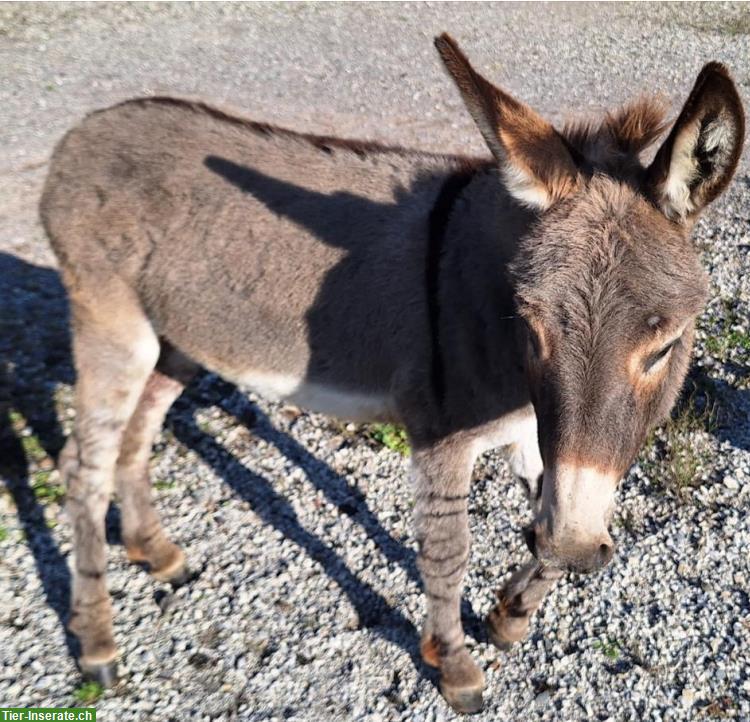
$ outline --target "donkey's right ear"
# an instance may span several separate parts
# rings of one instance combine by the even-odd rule
[[[499,164],[505,178],[507,189],[512,196],[526,205],[543,211],[558,200],[574,192],[578,186],[578,172],[574,161],[566,145],[554,127],[528,107],[496,87],[475,71],[454,40],[445,33],[435,39],[435,45],[447,70],[455,82],[466,106]]]

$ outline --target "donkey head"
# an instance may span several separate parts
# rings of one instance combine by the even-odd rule
[[[726,187],[738,163],[744,137],[744,115],[738,93],[726,69],[716,62],[704,66],[677,120],[650,165],[644,167],[638,155],[665,131],[663,110],[655,101],[641,100],[593,124],[570,126],[560,131],[475,72],[454,41],[445,34],[436,40],[437,49],[499,166],[506,191],[519,202],[537,211],[536,221],[520,245],[512,267],[529,386],[537,417],[544,474],[533,526],[526,532],[530,549],[541,561],[577,571],[593,571],[608,563],[614,548],[608,529],[616,487],[651,428],[667,416],[679,392],[690,362],[694,321],[706,298],[707,280],[688,235],[698,213]]]

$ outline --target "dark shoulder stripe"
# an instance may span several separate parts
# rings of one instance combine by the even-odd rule
[[[443,355],[440,343],[440,305],[439,301],[440,269],[447,226],[456,200],[460,194],[484,164],[463,164],[460,168],[447,177],[438,194],[428,219],[428,243],[426,261],[426,283],[431,349],[431,385],[438,404],[442,405],[445,394],[445,372]]]
[[[467,168],[485,163],[486,159],[458,154],[441,154],[368,140],[349,139],[336,136],[320,135],[295,131],[268,123],[251,120],[232,110],[226,110],[198,99],[169,96],[146,96],[126,100],[108,108],[97,110],[88,115],[95,115],[119,107],[130,105],[151,105],[172,106],[198,113],[232,125],[245,128],[259,135],[292,138],[306,143],[322,152],[330,153],[336,150],[348,151],[362,157],[379,154],[392,154],[425,158],[441,158],[458,164]]]

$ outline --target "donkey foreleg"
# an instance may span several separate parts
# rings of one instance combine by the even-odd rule
[[[484,676],[466,649],[460,615],[460,605],[464,577],[469,557],[470,540],[467,503],[473,458],[469,448],[432,448],[414,453],[414,469],[416,484],[415,518],[419,548],[417,563],[422,576],[426,598],[427,616],[423,632],[421,650],[425,663],[440,668],[440,691],[452,707],[463,714],[481,709]]]
[[[531,618],[541,604],[545,596],[563,574],[563,570],[542,564],[532,559],[513,574],[503,589],[497,593],[498,603],[488,616],[487,624],[490,637],[494,644],[502,649],[509,649],[512,644],[525,638],[528,632]],[[516,439],[510,447],[509,462],[513,473],[526,483],[530,503],[534,508],[538,503],[542,492],[543,474],[543,464],[538,445],[536,416],[532,412],[515,430]]]
[[[546,566],[533,559],[515,572],[502,590],[497,593],[498,603],[488,616],[487,623],[490,638],[495,645],[507,651],[512,644],[525,638],[528,632],[531,618],[540,606],[545,596],[558,580],[563,576],[564,572],[558,568]]]

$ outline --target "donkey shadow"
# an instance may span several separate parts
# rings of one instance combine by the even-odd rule
[[[735,449],[750,450],[750,430],[746,422],[750,415],[750,388],[737,389],[726,381],[709,376],[706,371],[705,367],[694,365],[690,368],[677,409],[694,403],[696,411],[705,416],[709,426],[709,430],[719,442],[729,442]],[[732,362],[726,362],[725,366],[733,371],[738,377],[747,376],[749,369],[740,367]]]
[[[55,388],[74,383],[67,297],[57,272],[0,252],[0,357],[0,477],[13,498],[22,529],[36,565],[46,600],[65,629],[70,615],[71,576],[65,554],[61,552],[45,520],[44,509],[35,492],[23,437],[18,429],[24,421],[47,455],[56,460],[65,440],[55,406]],[[419,635],[413,624],[371,587],[356,576],[335,551],[301,525],[289,501],[273,489],[270,481],[244,467],[231,453],[198,427],[194,412],[203,405],[219,406],[302,469],[313,486],[365,531],[389,563],[397,564],[421,587],[414,551],[400,543],[385,529],[369,507],[364,495],[290,436],[276,429],[259,409],[233,385],[204,372],[176,402],[166,421],[179,441],[195,451],[263,519],[304,550],[346,594],[358,614],[360,625],[405,650],[423,675],[434,682],[435,673],[423,664],[419,650]],[[466,631],[480,641],[486,641],[483,623],[465,599],[461,605]],[[119,515],[113,503],[107,518],[109,543],[119,543]],[[80,652],[75,636],[65,634],[69,653],[76,659]]]
[[[58,421],[53,392],[59,383],[72,384],[73,380],[68,323],[68,303],[58,273],[52,269],[35,266],[8,254],[0,253],[0,416],[0,477],[14,502],[21,529],[34,559],[47,603],[57,616],[64,630],[70,613],[71,577],[66,559],[57,546],[33,487],[39,477],[32,476],[27,454],[38,453],[37,442],[45,454],[55,460],[63,444],[63,434]],[[74,636],[66,632],[66,644],[71,655],[76,658],[80,650]],[[16,430],[25,423],[31,428],[32,436],[22,437]]]

